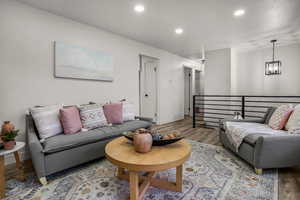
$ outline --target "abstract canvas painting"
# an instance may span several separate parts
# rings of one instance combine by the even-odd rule
[[[98,51],[88,49],[79,47],[74,45],[67,44],[62,42],[55,42],[55,77],[64,78],[85,79],[92,80],[113,81],[113,72],[114,68],[113,63],[113,59],[111,55]]]

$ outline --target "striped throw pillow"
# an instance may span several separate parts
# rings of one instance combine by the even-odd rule
[[[88,130],[96,128],[107,125],[108,124],[103,111],[103,107],[99,104],[89,104],[91,105],[86,105],[79,107],[80,112],[80,116],[83,128]]]
[[[269,121],[269,124],[268,124],[271,128],[276,130],[280,130],[284,128],[293,110],[293,105],[291,104],[285,104],[287,105],[282,105],[277,108],[272,115]]]

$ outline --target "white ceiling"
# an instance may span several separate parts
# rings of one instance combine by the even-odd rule
[[[238,46],[247,47],[259,47],[270,45],[269,40],[275,38],[279,39],[280,44],[296,43],[300,41],[300,0],[142,0],[138,1],[134,0],[18,0],[32,6],[40,8],[56,14],[112,32],[174,53],[186,57],[197,57],[201,51],[201,46],[204,45],[207,50],[211,50]],[[133,11],[133,8],[136,3],[143,3],[147,10],[142,14],[138,14]],[[243,8],[247,13],[239,18],[233,17],[234,10]],[[182,27],[184,31],[183,35],[175,35],[173,30],[177,27]]]

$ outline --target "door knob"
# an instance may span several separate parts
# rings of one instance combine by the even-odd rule
[[[145,94],[145,97],[148,97],[148,94]]]

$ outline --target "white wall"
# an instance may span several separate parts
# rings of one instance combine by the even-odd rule
[[[184,118],[184,72],[183,65],[193,67],[197,65],[191,61],[159,49],[142,44],[105,31],[45,12],[11,0],[0,0],[0,66],[1,70],[0,77],[0,121],[11,120],[22,133],[17,140],[24,140],[25,120],[25,113],[28,108],[37,105],[44,105],[57,103],[72,104],[80,104],[92,101],[99,102],[116,101],[125,98],[134,103],[136,112],[139,113],[139,81],[138,77],[139,63],[139,54],[160,58],[159,75],[159,123],[166,123]],[[54,50],[53,41],[61,41],[87,48],[110,53],[114,58],[115,65],[114,82],[109,82],[63,79],[54,78],[53,73],[54,68],[53,57]]]
[[[207,61],[205,62],[204,79],[204,93],[207,95],[212,94],[230,94],[231,82],[231,50],[229,49],[220,49],[222,50],[208,51],[206,54]]]
[[[247,50],[241,49],[232,49],[232,54],[231,59],[232,65],[231,78],[232,94],[243,95],[241,94],[258,95],[300,95],[300,44],[294,44],[292,45],[276,47],[275,52],[275,58],[282,61],[282,75],[266,76],[264,74],[264,65],[266,61],[270,61],[272,58],[272,48],[258,49]]]

